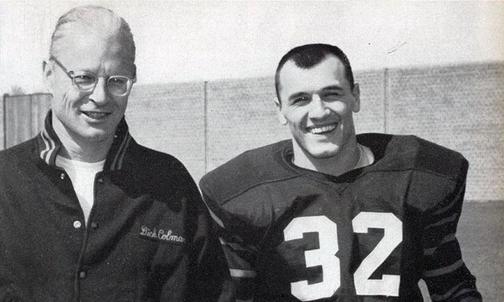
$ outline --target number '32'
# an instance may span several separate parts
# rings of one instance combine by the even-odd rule
[[[309,284],[307,280],[291,282],[291,294],[302,301],[308,301],[331,297],[341,285],[340,270],[340,261],[335,255],[338,250],[337,225],[324,215],[319,216],[297,217],[292,220],[284,230],[285,241],[301,239],[304,233],[314,232],[318,233],[319,248],[305,251],[304,254],[307,267],[322,266],[322,281],[317,283]],[[393,213],[371,212],[360,212],[352,221],[354,233],[367,233],[369,228],[383,229],[384,235],[377,245],[361,263],[354,274],[354,284],[357,295],[375,295],[398,296],[399,290],[400,276],[383,274],[381,279],[369,279],[373,273],[388,257],[402,241],[402,223]]]

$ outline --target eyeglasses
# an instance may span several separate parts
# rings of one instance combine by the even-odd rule
[[[92,92],[95,88],[97,84],[99,77],[95,74],[91,72],[83,71],[68,71],[53,55],[49,59],[54,61],[65,73],[72,81],[73,85],[78,88],[82,92]],[[119,75],[113,75],[105,78],[107,91],[112,95],[117,96],[124,96],[130,93],[132,85],[136,82],[136,78],[132,79],[128,77]]]

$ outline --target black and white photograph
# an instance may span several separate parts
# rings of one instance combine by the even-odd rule
[[[502,301],[504,285],[504,1],[181,1],[0,0],[0,302],[76,301],[201,302],[389,301],[450,302]]]

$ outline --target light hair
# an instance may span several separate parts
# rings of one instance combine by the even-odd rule
[[[136,48],[129,24],[121,17],[116,14],[111,10],[103,7],[102,6],[82,6],[73,8],[59,18],[52,35],[51,40],[49,55],[57,57],[57,54],[65,48],[65,37],[72,35],[86,33],[97,35],[105,39],[118,38],[122,44],[121,46],[127,60],[134,64]]]

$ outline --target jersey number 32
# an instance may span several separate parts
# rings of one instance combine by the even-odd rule
[[[314,232],[318,233],[319,249],[307,250],[304,254],[307,267],[322,266],[322,281],[317,283],[309,284],[307,280],[291,282],[291,294],[302,301],[309,301],[331,297],[341,285],[339,259],[335,255],[339,249],[338,244],[337,225],[324,215],[319,216],[297,217],[292,220],[284,230],[285,241],[302,239],[304,233]],[[369,279],[373,273],[388,257],[402,241],[402,223],[393,213],[371,212],[360,212],[352,221],[354,233],[367,233],[370,228],[383,229],[384,235],[377,245],[361,263],[354,274],[354,284],[357,295],[374,295],[399,296],[399,290],[400,276],[383,274],[381,279]]]

